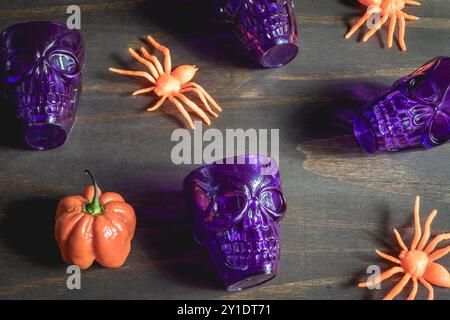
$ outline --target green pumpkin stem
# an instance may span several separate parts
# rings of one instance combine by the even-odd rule
[[[93,198],[91,202],[84,205],[84,212],[88,214],[94,215],[99,215],[103,213],[103,207],[100,203],[98,195],[98,187],[95,179],[93,175],[90,171],[86,169],[85,174],[90,176],[91,179],[94,187],[94,194]]]

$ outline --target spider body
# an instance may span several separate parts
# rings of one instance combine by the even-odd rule
[[[130,54],[137,60],[148,68],[149,72],[124,70],[113,68],[109,68],[110,71],[121,74],[135,76],[144,78],[150,82],[153,86],[146,88],[134,91],[133,95],[154,92],[160,99],[154,106],[147,109],[149,111],[157,110],[167,99],[173,103],[187,121],[192,129],[196,129],[189,114],[183,104],[188,106],[191,111],[195,113],[207,124],[211,124],[210,120],[204,111],[194,102],[183,94],[187,92],[194,92],[202,102],[208,112],[215,117],[219,115],[210,107],[210,103],[219,113],[222,110],[212,97],[199,85],[191,81],[198,70],[197,66],[182,65],[172,70],[172,65],[170,51],[169,49],[161,45],[150,36],[147,38],[153,46],[164,54],[164,68],[156,56],[149,54],[145,48],[141,47],[141,55],[131,48],[129,50]]]
[[[401,266],[405,271],[405,273],[409,274],[413,277],[419,278],[423,276],[425,272],[429,262],[428,256],[422,251],[415,250],[413,251],[402,251],[399,257],[401,262]]]
[[[441,241],[450,239],[450,233],[446,233],[438,235],[427,245],[430,235],[431,224],[437,214],[436,210],[432,211],[426,220],[423,235],[420,224],[419,208],[421,199],[417,196],[414,210],[415,230],[415,234],[410,249],[406,247],[399,232],[395,228],[394,230],[397,240],[402,250],[397,259],[396,258],[376,250],[376,253],[383,258],[396,264],[396,266],[384,272],[378,277],[374,278],[368,282],[360,283],[358,287],[364,287],[373,286],[385,280],[398,273],[404,273],[403,277],[397,285],[386,295],[385,300],[392,300],[402,291],[411,279],[413,283],[413,288],[407,300],[415,299],[418,289],[418,281],[424,285],[429,291],[428,300],[434,299],[434,291],[432,285],[448,288],[450,288],[450,273],[441,265],[435,262],[446,255],[450,252],[450,246],[434,251],[436,247]]]
[[[155,84],[155,91],[154,89],[155,94],[159,96],[160,97],[166,96],[173,95],[181,90],[181,86],[182,84],[177,78],[172,75],[168,74],[164,74],[159,78],[158,78]]]
[[[379,19],[371,29],[367,32],[363,38],[364,43],[367,41],[390,19],[388,34],[388,47],[391,48],[393,43],[394,34],[397,22],[399,23],[399,45],[402,51],[406,51],[407,47],[404,39],[405,31],[405,20],[419,20],[419,18],[415,16],[407,14],[403,11],[406,4],[420,6],[419,2],[411,0],[357,0],[362,4],[368,8],[366,13],[362,16],[348,32],[345,36],[346,39],[350,38],[364,23],[375,15],[379,15]]]
[[[359,2],[369,7],[370,6],[379,6],[382,12],[385,12],[389,14],[393,14],[403,10],[405,7],[405,1],[403,0],[395,0],[383,1],[379,0],[371,1],[367,1],[361,0]]]

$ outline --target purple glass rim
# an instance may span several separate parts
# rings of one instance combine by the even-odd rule
[[[23,127],[23,136],[24,142],[30,149],[39,151],[48,150],[54,149],[63,145],[67,139],[70,133],[71,129],[67,130],[64,126],[54,123],[47,123],[37,123],[29,124],[25,127]]]
[[[200,166],[195,169],[185,177],[183,185],[185,184],[197,173],[207,168],[224,165],[229,165],[250,166],[252,167],[257,166],[263,169],[263,165],[272,164],[272,168],[271,171],[272,175],[279,174],[279,168],[275,160],[271,157],[262,155],[253,154],[251,155],[234,156],[223,158],[225,159],[215,161],[211,163],[204,164]]]
[[[296,58],[297,54],[298,56],[299,48],[296,43],[284,42],[282,43],[278,43],[261,53],[255,53],[259,56],[258,60],[261,65],[266,68],[275,68],[283,66],[289,63]]]
[[[354,120],[353,125],[354,133],[357,140],[361,147],[368,153],[374,153],[380,148],[380,142],[376,133],[370,121],[360,115],[357,115]]]
[[[261,271],[263,272],[254,272],[254,274],[249,275],[243,279],[235,280],[237,279],[229,278],[225,279],[227,291],[233,292],[237,292],[255,287],[263,284],[273,279],[277,276],[277,267],[270,268],[269,266],[265,265],[266,268]]]
[[[52,24],[63,28],[67,28],[67,25],[63,23],[56,21],[47,21],[38,20],[34,21],[24,21],[18,22],[14,24],[9,26],[3,30],[0,34],[1,37],[3,34],[3,33],[7,32],[11,29],[16,28],[21,25],[30,24],[41,24],[52,25]],[[72,30],[75,31],[77,30]]]

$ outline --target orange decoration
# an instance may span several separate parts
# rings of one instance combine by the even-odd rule
[[[410,249],[408,250],[401,237],[398,231],[394,229],[397,240],[402,250],[398,258],[388,255],[376,250],[376,253],[383,258],[399,265],[392,268],[370,281],[364,283],[360,283],[358,287],[363,287],[374,286],[379,283],[398,273],[403,273],[405,274],[398,284],[385,296],[384,300],[392,300],[401,292],[411,279],[413,283],[413,288],[407,300],[414,300],[418,290],[418,281],[424,285],[429,291],[428,300],[434,300],[434,291],[432,285],[434,285],[446,288],[450,288],[450,273],[441,265],[434,262],[446,255],[450,252],[450,246],[434,251],[436,247],[441,241],[450,239],[450,233],[439,234],[427,245],[430,235],[430,229],[432,222],[437,215],[437,211],[433,210],[428,217],[425,223],[424,232],[422,237],[419,213],[420,201],[420,197],[417,196],[414,209],[415,233]]]
[[[96,261],[104,267],[116,268],[122,266],[127,258],[131,249],[131,241],[135,233],[136,219],[134,209],[126,203],[122,196],[116,193],[108,192],[102,194],[90,172],[86,170],[93,180],[93,184],[87,187],[82,195],[69,196],[64,198],[58,203],[56,216],[55,235],[63,259],[67,264],[77,265],[82,269],[87,269]]]
[[[179,111],[188,122],[191,128],[195,129],[194,123],[182,103],[186,105],[204,121],[208,126],[212,123],[204,111],[194,102],[185,96],[184,93],[189,92],[193,92],[197,95],[204,105],[207,111],[214,117],[218,117],[218,114],[210,107],[209,102],[218,112],[222,111],[221,107],[214,100],[201,86],[194,82],[190,82],[198,70],[195,66],[183,65],[176,68],[172,71],[172,65],[170,51],[169,49],[161,45],[150,36],[147,38],[155,48],[163,53],[164,57],[164,69],[156,56],[149,54],[145,48],[141,47],[141,56],[134,50],[129,47],[129,51],[134,58],[148,68],[150,72],[124,70],[113,68],[109,68],[110,71],[121,74],[142,77],[146,79],[154,85],[134,92],[133,95],[154,92],[157,96],[162,98],[154,106],[147,109],[149,111],[155,111],[168,99],[172,102]]]
[[[415,16],[406,14],[402,11],[406,4],[420,6],[420,2],[409,0],[357,0],[362,4],[368,7],[367,11],[350,30],[345,36],[346,39],[350,38],[369,18],[375,15],[379,15],[379,21],[367,32],[363,38],[364,43],[370,39],[390,18],[390,21],[388,35],[388,48],[392,47],[395,28],[398,19],[399,25],[399,44],[402,51],[406,51],[406,46],[404,38],[405,32],[405,20],[419,20],[419,18]]]

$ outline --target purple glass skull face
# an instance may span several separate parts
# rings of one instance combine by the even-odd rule
[[[373,152],[377,150],[388,151],[396,151],[409,148],[422,147],[426,148],[440,145],[450,139],[450,57],[440,57],[432,60],[413,73],[397,81],[388,92],[364,107],[354,121],[354,128],[355,134],[362,147],[369,152]]]
[[[46,150],[58,147],[65,142],[72,129],[75,118],[82,85],[82,72],[85,52],[81,35],[75,30],[69,30],[64,24],[52,22],[30,22],[13,25],[0,34],[1,58],[1,82],[8,105],[14,106],[18,118],[21,124],[24,144],[31,149],[40,150]]]
[[[250,55],[264,67],[278,67],[287,64],[296,57],[299,49],[297,45],[298,32],[296,19],[293,9],[293,4],[292,0],[219,0],[221,4],[221,10],[225,13],[228,18],[233,20],[236,24],[235,32]]]
[[[206,248],[219,274],[224,281],[227,289],[233,291],[249,288],[269,280],[276,275],[280,256],[280,232],[279,223],[286,211],[286,204],[282,189],[278,168],[272,168],[270,176],[261,174],[265,166],[277,166],[270,158],[255,155],[223,160],[223,163],[215,163],[201,167],[192,172],[185,180],[184,185],[185,191],[195,210],[194,227],[194,235],[197,241]]]

